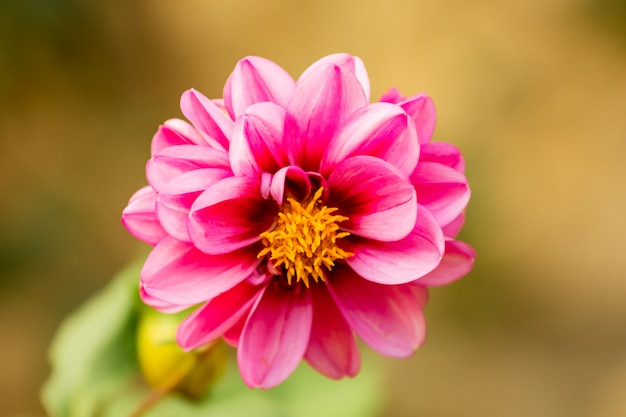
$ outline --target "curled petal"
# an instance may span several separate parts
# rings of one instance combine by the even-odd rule
[[[350,236],[342,242],[342,248],[355,254],[346,259],[347,264],[364,278],[370,281],[383,284],[394,285],[408,283],[425,275],[438,266],[444,253],[444,236],[435,218],[424,207],[420,206],[418,212],[415,226],[409,235],[400,240],[392,242],[382,242],[370,239],[364,239]]]
[[[177,343],[187,351],[200,347],[223,335],[228,330],[238,323],[241,318],[247,315],[260,293],[260,288],[251,285],[244,281],[227,291],[210,300],[206,304],[195,311],[180,324],[177,331]]]
[[[229,145],[229,138],[231,137],[234,123],[216,104],[194,89],[191,89],[184,92],[181,98],[181,109],[186,118],[191,121],[195,128],[202,132],[214,141],[216,146],[226,150]]]
[[[188,144],[204,146],[212,146],[211,139],[205,137],[191,125],[185,121],[178,119],[170,119],[160,126],[156,133],[153,137],[151,145],[151,153],[153,155],[165,148],[172,146],[179,145]]]
[[[196,249],[192,244],[178,241],[170,237],[166,237],[158,243],[148,257],[141,272],[141,284],[146,294],[167,304],[188,306],[200,303],[213,298],[230,289],[251,275],[259,265],[260,261],[256,256],[260,248],[255,246],[221,255],[207,255]]]
[[[234,174],[240,176],[257,176],[264,172],[274,173],[281,167],[287,165],[288,161],[282,149],[282,143],[285,113],[285,109],[271,102],[264,102],[251,105],[242,116],[237,119],[233,133],[229,151],[230,161]]]
[[[465,176],[452,168],[435,162],[420,162],[411,176],[411,181],[414,185],[417,193],[417,199],[420,205],[426,206],[435,216],[442,227],[456,219],[465,209],[469,200],[471,192]]]
[[[436,162],[450,167],[463,174],[465,169],[465,162],[458,148],[450,143],[442,142],[429,142],[421,146],[420,162]]]
[[[249,56],[239,61],[226,83],[224,91],[224,103],[231,117],[235,119],[244,113],[251,104],[262,102],[273,102],[285,108],[295,89],[295,82],[291,76],[277,64],[264,58],[253,56]]]
[[[432,99],[424,93],[421,93],[399,103],[399,106],[403,108],[411,117],[415,125],[419,142],[421,145],[429,142],[435,129],[436,119],[436,111]]]
[[[368,155],[377,157],[387,161],[408,177],[413,172],[418,161],[419,151],[419,145],[414,127],[412,122],[402,108],[388,103],[375,103],[358,110],[349,118],[329,143],[321,163],[320,171],[323,175],[327,175],[343,160],[351,156],[360,155]]]
[[[408,285],[381,285],[363,279],[348,268],[336,267],[333,271],[332,279],[328,281],[328,288],[341,312],[353,330],[373,349],[384,355],[395,357],[405,357],[411,355],[415,349],[423,343],[425,336],[425,325],[421,304],[415,301],[415,297]]]
[[[280,287],[279,283],[275,281],[268,285],[254,307],[245,325],[239,341],[238,353],[238,361],[240,372],[245,383],[251,387],[268,388],[278,385],[292,373],[302,359],[309,341],[313,313],[310,292],[297,287],[292,289]]]
[[[357,109],[368,104],[361,85],[355,75],[345,67],[332,64],[325,64],[319,66],[298,80],[296,90],[288,106],[285,121],[285,145],[290,163],[300,166],[306,171],[318,171],[319,164],[329,141],[346,118]]]
[[[348,231],[358,236],[384,241],[392,241],[404,238],[410,233],[414,226],[417,213],[417,205],[415,191],[413,187],[396,168],[381,159],[369,156],[355,156],[340,163],[328,179],[329,198],[326,204],[330,207],[339,207],[338,213],[349,218],[340,224],[341,229]]]
[[[345,67],[354,74],[361,84],[367,100],[369,103],[370,97],[370,82],[364,63],[359,57],[344,53],[335,53],[322,58],[311,65],[304,71],[300,78],[307,76],[311,72],[320,66],[327,64],[336,64]]]
[[[476,256],[476,251],[468,244],[464,242],[448,239],[445,246],[445,253],[438,267],[418,280],[414,283],[424,286],[440,286],[448,284],[461,278],[472,270]]]
[[[260,240],[260,234],[267,230],[274,224],[278,211],[278,205],[273,201],[263,199],[260,193],[260,182],[255,179],[244,177],[228,177],[216,183],[204,191],[193,203],[189,217],[189,234],[196,247],[205,253],[212,254],[226,253],[249,245]]]
[[[218,181],[231,175],[230,170],[218,168],[206,168],[187,172],[169,181],[160,192],[157,200],[156,209],[158,219],[165,230],[172,236],[181,241],[190,241],[188,230],[188,218],[191,206],[199,195],[205,190]]]
[[[338,379],[345,377],[353,377],[360,371],[361,361],[356,342],[351,329],[325,287],[315,284],[311,289],[313,304],[313,316],[310,340],[304,357],[311,366],[329,378]]]
[[[122,223],[131,234],[137,238],[151,245],[155,245],[167,234],[159,222],[156,215],[155,207],[157,196],[151,186],[145,186],[132,195],[126,208],[123,210],[121,219]]]
[[[211,148],[206,146],[186,145],[175,145],[163,149],[154,154],[147,164],[146,173],[148,181],[155,190],[159,191],[172,179],[186,172],[203,168],[218,168],[229,172],[230,170],[228,155],[224,150]]]
[[[272,197],[279,205],[283,204],[285,198],[293,197],[300,201],[309,196],[312,187],[308,175],[299,166],[289,166],[280,169],[272,178],[270,192]]]

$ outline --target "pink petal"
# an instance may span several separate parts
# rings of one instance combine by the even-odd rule
[[[465,214],[463,211],[459,216],[446,225],[442,226],[442,229],[445,237],[450,238],[455,238],[461,230],[463,225],[465,221]]]
[[[262,102],[272,102],[281,106],[286,107],[295,89],[295,81],[287,72],[278,65],[267,59],[254,56],[249,56],[239,61],[227,82],[224,91],[224,103],[231,117],[235,119],[244,113],[251,104]]]
[[[151,148],[151,152],[153,155],[161,150],[170,146],[189,144],[205,146],[211,146],[212,144],[210,138],[206,138],[192,126],[188,123],[179,119],[170,119],[160,126],[157,132],[152,139]],[[216,141],[213,145],[217,144]]]
[[[337,305],[345,318],[354,331],[373,349],[384,355],[395,357],[405,357],[411,355],[415,349],[423,343],[425,336],[425,324],[421,306],[408,285],[381,285],[362,279],[348,268],[336,267],[328,282],[328,287]]]
[[[452,168],[435,162],[420,162],[411,176],[411,181],[415,187],[419,204],[427,207],[437,219],[441,226],[446,225],[458,217],[465,209],[469,200],[471,193],[465,176]]]
[[[420,162],[436,162],[450,167],[461,173],[464,173],[465,167],[465,162],[458,148],[451,144],[444,142],[429,142],[421,146]]]
[[[149,182],[155,190],[159,191],[172,179],[186,172],[203,168],[220,168],[230,173],[230,167],[228,155],[224,150],[220,150],[204,146],[190,145],[175,145],[163,149],[154,154],[147,164],[146,173]]]
[[[391,285],[407,283],[419,278],[436,268],[439,264],[444,253],[445,246],[443,233],[432,214],[426,208],[419,206],[415,226],[409,235],[402,239],[394,242],[382,242],[370,239],[355,238],[351,236],[340,243],[343,249],[355,254],[346,259],[347,264],[361,276],[372,282]]]
[[[211,138],[223,149],[227,150],[229,145],[229,141],[232,134],[234,123],[216,104],[194,89],[191,89],[184,92],[181,97],[181,109],[186,118],[199,130]]]
[[[412,117],[417,131],[418,140],[421,145],[429,142],[435,129],[436,119],[436,111],[432,99],[424,93],[420,93],[398,104]]]
[[[360,155],[366,155],[375,156],[388,162],[408,177],[414,170],[418,160],[419,152],[419,145],[413,124],[406,113],[398,106],[387,103],[375,103],[355,111],[329,143],[321,163],[320,172],[324,175],[329,175],[341,161],[351,156]]]
[[[177,331],[177,343],[187,351],[198,348],[221,336],[238,322],[242,317],[246,317],[257,297],[260,293],[260,288],[251,285],[244,281],[240,283],[228,291],[217,296],[195,311],[180,324]]]
[[[396,168],[381,159],[369,156],[357,156],[348,159],[339,164],[328,179],[329,193],[329,198],[326,204],[330,207],[339,207],[338,213],[349,218],[340,224],[341,229],[348,231],[358,236],[370,238],[382,241],[392,241],[404,238],[410,233],[414,226],[417,213],[417,205],[415,191],[413,187]]]
[[[147,305],[161,312],[166,313],[176,313],[184,310],[191,307],[195,304],[182,304],[172,303],[165,301],[159,299],[147,293],[142,285],[140,285],[139,289],[141,300]]]
[[[429,298],[428,288],[424,286],[418,285],[420,279],[409,284],[408,286],[413,294],[413,295],[422,308],[423,309],[425,308],[428,302]]]
[[[141,272],[141,284],[148,295],[164,302],[171,304],[188,306],[209,300],[230,289],[245,279],[253,273],[260,263],[256,256],[261,248],[256,245],[237,251],[221,255],[208,255],[199,251],[191,244],[178,241],[172,237],[167,237],[158,243],[148,257]]]
[[[416,284],[427,286],[440,286],[448,284],[461,278],[470,272],[473,267],[476,256],[476,251],[468,244],[464,242],[448,239],[445,246],[445,254],[441,262],[438,267],[428,274],[417,280]]]
[[[241,317],[238,322],[234,324],[231,328],[226,331],[223,336],[224,340],[230,345],[234,347],[238,347],[242,332],[248,317],[249,313]]]
[[[306,198],[310,194],[312,186],[308,176],[299,166],[289,166],[280,169],[271,179],[270,191],[271,195],[278,204],[282,205],[285,199],[292,197],[300,201]]]
[[[275,201],[263,199],[260,193],[260,184],[258,180],[245,177],[230,177],[217,182],[200,195],[192,205],[189,220],[189,234],[196,247],[205,253],[214,254],[226,253],[249,245],[260,240],[260,234],[272,227],[278,213],[278,207]]]
[[[348,376],[353,377],[360,371],[361,361],[356,342],[351,329],[325,287],[315,284],[311,289],[313,300],[313,317],[309,344],[304,357],[312,367],[329,378],[338,379]]]
[[[121,222],[133,236],[151,245],[155,245],[167,234],[159,222],[156,215],[155,207],[157,196],[152,187],[147,186],[140,189],[132,195],[127,206],[122,213]]]
[[[156,210],[159,221],[165,230],[172,236],[179,240],[189,242],[191,239],[188,232],[188,218],[191,206],[200,194],[205,190],[223,178],[232,175],[229,170],[217,168],[206,168],[187,172],[182,174],[168,182],[160,192],[157,201]]]
[[[282,287],[275,281],[267,286],[265,291],[256,304],[246,323],[239,342],[238,355],[238,361],[240,372],[245,383],[251,387],[270,388],[283,382],[295,369],[301,360],[304,354],[309,341],[313,313],[310,292],[298,287],[291,289]]]
[[[271,102],[252,104],[236,122],[229,150],[230,162],[235,175],[255,177],[262,172],[274,173],[281,167],[287,165],[288,161],[282,147],[285,109]]]
[[[303,73],[300,78],[307,76],[314,70],[324,65],[333,64],[339,65],[345,67],[354,74],[361,84],[367,100],[369,103],[370,97],[370,82],[364,63],[360,58],[346,53],[337,53],[326,56],[320,59],[307,68]]]
[[[287,113],[285,121],[285,146],[291,163],[299,166],[306,171],[318,171],[319,164],[329,141],[346,118],[357,109],[368,104],[361,85],[355,75],[344,67],[331,64],[325,64],[316,68],[298,81],[296,90],[287,108]]]
[[[406,97],[401,94],[397,88],[393,87],[391,87],[385,92],[383,94],[379,100],[381,102],[385,102],[397,104],[407,99],[406,98]]]

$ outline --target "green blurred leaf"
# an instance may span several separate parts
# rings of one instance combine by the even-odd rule
[[[141,264],[137,263],[125,269],[105,288],[84,305],[61,325],[50,349],[50,360],[52,371],[42,390],[42,400],[49,414],[53,417],[85,417],[98,415],[116,395],[119,391],[136,377],[137,364],[135,352],[135,333],[138,307],[137,284]]]
[[[150,392],[140,375],[136,354],[136,333],[141,309],[137,294],[137,285],[141,264],[134,264],[124,270],[101,292],[83,306],[62,325],[52,345],[50,356],[53,372],[43,388],[43,402],[51,417],[127,417]],[[365,417],[378,415],[383,402],[382,376],[374,363],[367,363],[367,354],[362,373],[352,380],[332,381],[318,374],[305,364],[301,365],[286,382],[271,390],[253,390],[246,387],[238,373],[232,351],[231,361],[225,374],[208,396],[200,401],[193,401],[176,394],[170,394],[143,415],[147,417],[189,417],[203,415],[214,417],[310,417],[322,415],[329,417]]]

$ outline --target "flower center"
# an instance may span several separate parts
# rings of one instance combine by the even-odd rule
[[[339,232],[338,223],[349,219],[347,217],[333,214],[338,208],[322,206],[320,199],[324,188],[319,188],[311,198],[300,203],[292,198],[288,198],[288,203],[282,205],[275,228],[260,235],[265,246],[257,256],[260,258],[269,254],[269,263],[275,269],[281,268],[286,274],[288,284],[291,285],[295,276],[297,282],[302,281],[308,288],[310,277],[317,282],[325,280],[323,268],[330,271],[335,264],[334,261],[344,259],[355,254],[345,251],[337,246],[337,240],[349,236],[349,232]]]

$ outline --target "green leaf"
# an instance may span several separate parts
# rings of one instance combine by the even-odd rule
[[[140,374],[136,350],[138,320],[141,310],[137,287],[141,262],[127,267],[105,288],[65,321],[60,328],[52,344],[50,355],[52,372],[42,391],[43,402],[51,417],[126,417],[151,393]],[[369,360],[369,351],[365,352],[363,370],[356,378],[342,381],[328,380],[303,363],[282,385],[270,390],[250,390],[242,381],[237,369],[233,349],[226,372],[206,397],[199,401],[194,401],[177,394],[170,394],[142,415],[146,417],[193,417],[197,416],[222,417],[310,417],[322,415],[326,417],[365,417],[379,415],[383,402],[383,386],[380,368]]]
[[[123,270],[112,282],[65,321],[59,329],[50,349],[50,360],[52,371],[42,390],[42,400],[49,414],[53,417],[86,417],[98,415],[123,387],[137,377],[137,364],[135,350],[135,336],[138,302],[137,290],[139,273],[142,264],[136,263]]]

